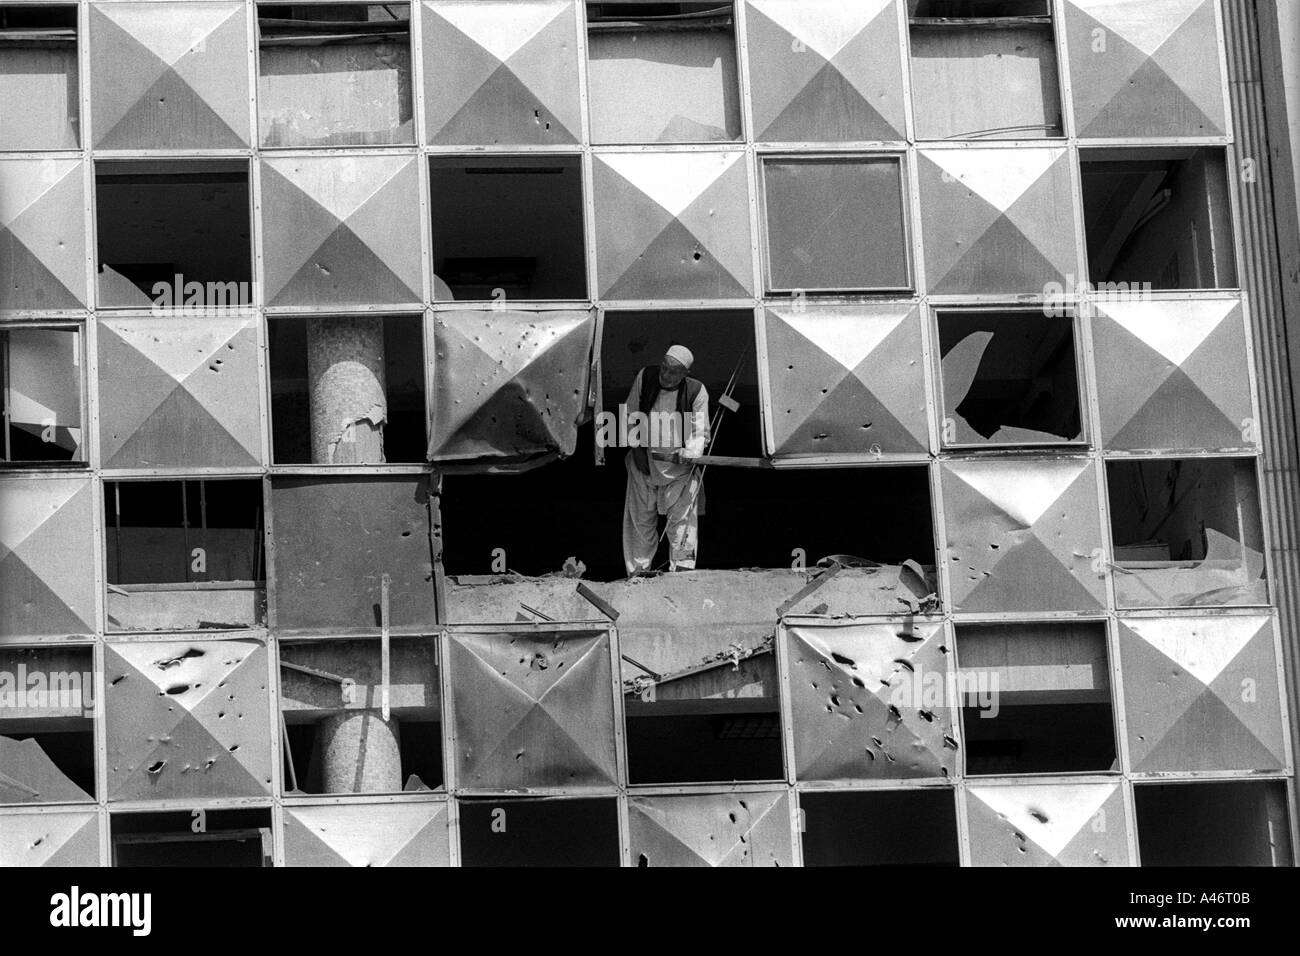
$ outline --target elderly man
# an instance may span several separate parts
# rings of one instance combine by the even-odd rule
[[[702,495],[701,477],[691,460],[703,454],[709,440],[708,392],[699,380],[687,376],[694,355],[682,345],[671,346],[658,366],[648,366],[636,374],[625,405],[629,413],[638,411],[649,424],[639,442],[630,435],[626,466],[628,474],[623,525],[623,548],[628,576],[649,570],[658,546],[657,516],[666,516],[671,569],[694,569],[698,539],[698,518]]]

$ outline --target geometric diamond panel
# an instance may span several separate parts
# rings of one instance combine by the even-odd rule
[[[1126,866],[1130,863],[1123,795],[1119,782],[970,787],[966,795],[972,866]]]
[[[744,792],[725,794],[630,796],[628,809],[632,861],[637,866],[751,867],[793,865],[788,794],[782,792]]]
[[[297,867],[440,867],[449,865],[448,817],[446,803],[420,803],[352,804],[311,806],[285,806],[284,811],[284,849],[286,866]]]
[[[0,479],[0,597],[0,637],[94,633],[95,583],[93,496],[89,480],[78,478],[47,478]]]
[[[84,307],[86,282],[84,193],[81,162],[75,159],[0,159],[0,311],[77,309]]]

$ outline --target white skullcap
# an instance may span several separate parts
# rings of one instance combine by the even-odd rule
[[[689,349],[681,345],[673,345],[665,352],[665,357],[673,359],[689,370],[693,363],[693,355]]]

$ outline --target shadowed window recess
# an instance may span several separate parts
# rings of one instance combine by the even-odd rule
[[[119,867],[269,867],[273,865],[271,809],[213,809],[189,811],[137,813],[114,813],[110,819],[112,866]]]
[[[3,4],[0,8],[0,150],[76,149],[79,145],[80,101],[78,86],[78,40],[77,7],[71,4],[34,6]]]
[[[804,866],[921,866],[938,867],[959,865],[959,846],[954,792],[949,788],[896,791],[885,790],[858,792],[802,792],[799,796],[800,813],[804,816],[801,838]]]
[[[1164,784],[1135,784],[1134,791],[1141,866],[1258,866],[1289,867],[1293,865],[1285,786],[1281,781],[1230,781],[1226,782]]]
[[[23,327],[0,329],[0,414],[4,426],[3,446],[0,450],[0,463],[13,464],[25,462],[84,462],[82,334],[79,327]]]
[[[614,798],[592,799],[543,799],[505,797],[458,800],[461,865],[469,867],[569,866],[620,866],[621,858],[617,802]]]

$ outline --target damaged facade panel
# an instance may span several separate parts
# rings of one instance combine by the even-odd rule
[[[272,535],[274,625],[279,629],[322,631],[381,627],[381,580],[386,573],[391,579],[388,623],[394,627],[427,627],[436,622],[431,543],[430,493],[428,476],[393,476],[385,477],[278,477],[272,480],[271,498],[274,520]]]
[[[93,537],[95,524],[92,488],[88,480],[75,478],[0,478],[0,499],[6,503],[0,510],[0,593],[6,597],[0,604],[0,638],[29,635],[94,634],[96,566]]]
[[[240,148],[249,146],[248,34],[245,4],[229,0],[157,3],[150,2],[96,3],[89,5],[90,81],[95,149],[189,148],[194,149]]]
[[[96,791],[94,729],[95,698],[94,671],[90,647],[46,647],[40,648],[0,648],[0,804],[93,802]]]
[[[0,158],[0,273],[0,311],[82,309],[87,302],[85,267],[85,213],[82,163],[76,159]],[[18,128],[21,124],[4,124],[5,129]]]
[[[104,468],[177,468],[258,466],[262,458],[260,403],[248,399],[259,392],[257,320],[252,317],[211,317],[197,320],[169,318],[100,318],[97,329],[99,394],[100,456]]]
[[[0,452],[0,464],[68,462],[85,462],[85,448],[83,382],[83,328],[80,324],[67,326],[28,326],[0,327],[0,415],[4,430]]]
[[[587,2],[589,104],[593,144],[634,144],[712,142],[731,142],[741,139],[742,129],[733,3],[728,0],[698,3],[634,3],[616,2]]]
[[[578,54],[576,42],[577,3],[571,0],[428,0],[423,4],[424,94],[427,142],[436,145],[522,145],[577,144],[582,136]]]
[[[966,794],[967,825],[970,836],[972,866],[1035,866],[1122,867],[1135,865],[1129,850],[1129,831],[1123,791],[1119,782],[995,785],[971,787]]]
[[[1098,508],[1096,468],[1091,461],[1082,459],[1049,459],[1041,460],[952,460],[941,464],[951,603],[956,610],[979,612],[1028,611],[1101,611],[1105,603],[1105,568]]]
[[[1278,681],[1275,628],[1271,616],[1223,616],[1209,617],[1123,618],[1119,624],[1119,650],[1125,678],[1129,760],[1134,772],[1193,771],[1265,771],[1285,769],[1288,761],[1282,710],[1282,691]]]
[[[53,811],[47,808],[37,812],[0,812],[0,867],[98,867],[100,863],[98,814],[93,810]]]
[[[495,633],[451,632],[448,664],[451,680],[450,716],[455,743],[456,778],[460,787],[475,790],[525,790],[561,787],[572,789],[615,785],[618,776],[610,635],[608,631],[548,631],[531,628],[503,629]]]
[[[1107,477],[1116,599],[1121,607],[1162,607],[1269,604],[1266,556],[1254,458],[1132,459],[1107,461]]]
[[[1105,624],[1101,622],[1071,623],[1040,623],[960,625],[955,629],[966,775],[1096,772],[1117,771],[1119,767]]]
[[[260,141],[264,147],[352,146],[409,143],[414,142],[414,112],[412,98],[410,11],[408,3],[360,4],[294,4],[257,4]]]
[[[615,798],[554,799],[497,797],[485,799],[465,799],[458,801],[460,854],[460,865],[468,867],[573,866],[618,867],[621,860],[618,804]]]
[[[284,810],[284,843],[285,865],[291,867],[445,867],[449,865],[448,804],[441,802],[425,803],[345,804],[310,806],[286,806]]]
[[[825,792],[805,790],[799,794],[803,866],[814,867],[855,866],[903,866],[956,867],[960,862],[955,793],[949,786],[922,789]]]
[[[1084,435],[1074,320],[1072,316],[1044,316],[1041,311],[938,311],[936,315],[941,358],[943,412],[942,433],[945,446],[1005,445],[1014,446],[1076,443],[1084,441]]]
[[[679,795],[635,795],[629,796],[628,821],[632,866],[780,867],[793,865],[789,796],[785,791],[767,792],[742,791],[725,794]]]
[[[898,40],[900,6],[893,0],[861,0],[847,4],[841,0],[746,0],[745,19],[756,142],[860,142],[904,139],[903,65]]]
[[[385,673],[385,649],[379,640],[330,640],[283,642],[280,646],[280,703],[285,735],[286,791],[306,793],[424,792],[442,786],[442,730],[436,644],[429,638],[398,638],[391,641]]]
[[[111,814],[110,821],[111,866],[118,867],[268,867],[273,866],[272,815],[271,809],[209,809],[204,811],[204,830],[195,833],[193,814],[188,810],[173,812],[125,812]]]
[[[948,778],[955,772],[959,747],[954,722],[954,701],[951,694],[951,649],[942,623],[906,619],[890,623],[822,625],[786,625],[782,630],[787,663],[790,708],[794,729],[794,772],[797,780],[900,779]]]
[[[1255,866],[1290,867],[1294,865],[1285,782],[1279,781],[1238,781],[1134,785],[1139,851],[1143,867],[1174,866]]]
[[[211,480],[105,482],[105,497],[108,630],[152,631],[218,629],[256,626],[265,620],[265,576],[263,537],[263,488],[260,480]]]
[[[105,647],[105,715],[109,801],[258,796],[268,795],[271,788],[271,734],[266,647],[261,641],[238,639],[224,641],[115,643]]]
[[[76,149],[80,144],[80,108],[77,5],[71,4],[29,6],[10,4],[0,7],[0,150]],[[12,117],[20,110],[21,122]]]

